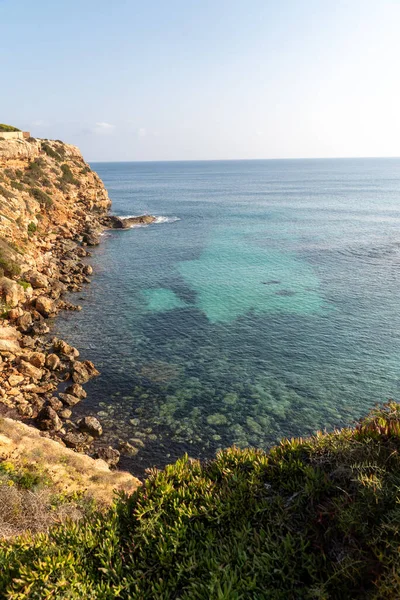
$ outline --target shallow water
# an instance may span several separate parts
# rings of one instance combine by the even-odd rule
[[[79,348],[83,357],[92,359],[103,374],[88,385],[89,399],[78,406],[75,415],[97,413],[105,426],[105,440],[114,443],[119,438],[133,439],[139,454],[123,464],[138,473],[150,465],[162,466],[187,451],[192,457],[211,457],[218,448],[234,444],[267,447],[283,436],[302,435],[351,423],[377,402],[399,397],[400,353],[400,159],[342,159],[338,160],[303,160],[155,163],[100,163],[91,165],[102,178],[113,201],[113,211],[120,216],[147,213],[160,216],[158,224],[107,233],[91,259],[96,275],[80,295],[84,311],[62,315],[56,322],[57,333]]]

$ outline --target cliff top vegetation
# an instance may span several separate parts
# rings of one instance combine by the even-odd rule
[[[220,452],[215,459],[203,464],[185,457],[159,473],[155,471],[132,496],[122,495],[108,512],[92,514],[82,521],[53,528],[47,534],[21,538],[0,545],[0,596],[8,599],[53,598],[224,599],[228,600],[250,599],[389,599],[400,598],[400,563],[398,559],[400,540],[400,404],[391,403],[374,410],[354,428],[317,435],[311,438],[286,440],[266,453],[260,450],[234,448]]]
[[[5,132],[16,132],[21,131],[21,130],[13,126],[5,124],[0,123],[0,131]]]

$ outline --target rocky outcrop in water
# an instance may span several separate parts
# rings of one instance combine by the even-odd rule
[[[102,224],[107,228],[112,229],[128,229],[136,225],[145,225],[150,224],[156,221],[156,217],[149,215],[145,215],[130,217],[125,217],[111,216],[107,215],[101,219]]]

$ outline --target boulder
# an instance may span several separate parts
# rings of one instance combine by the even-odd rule
[[[21,316],[24,314],[24,311],[19,307],[15,308],[14,308],[9,311],[7,316],[10,321],[15,321]]]
[[[0,326],[0,353],[5,353],[19,355],[23,352],[19,343],[19,339],[21,338],[21,334],[18,330],[13,327]]]
[[[46,360],[46,356],[44,353],[40,352],[33,352],[33,353],[29,355],[28,359],[30,363],[31,364],[40,369],[40,368],[44,367]]]
[[[11,387],[14,387],[18,385],[24,381],[24,376],[22,375],[14,374],[9,376],[8,381]]]
[[[77,397],[67,393],[60,393],[59,396],[61,399],[64,405],[71,407],[75,405],[80,402],[80,398]]]
[[[120,459],[120,452],[112,447],[108,446],[109,447],[102,447],[98,448],[95,457],[104,460],[108,465],[112,466],[116,466]]]
[[[102,427],[98,419],[92,416],[87,416],[79,420],[77,424],[80,430],[87,433],[93,437],[100,437],[103,432]]]
[[[75,449],[79,451],[85,450],[88,446],[91,443],[92,439],[83,433],[78,433],[70,431],[65,434],[63,438],[63,441],[67,447]]]
[[[49,285],[49,283],[48,279],[44,274],[37,272],[33,272],[29,277],[28,281],[29,281],[34,289],[47,289]]]
[[[42,316],[47,317],[56,315],[57,311],[57,307],[55,301],[45,296],[39,296],[36,300],[36,309]]]
[[[119,445],[121,451],[125,454],[129,456],[134,456],[139,452],[138,448],[137,448],[128,442],[126,441],[121,441]]]
[[[0,277],[0,296],[9,307],[12,308],[16,307],[20,303],[22,303],[25,299],[25,292],[23,287],[14,281],[5,277]]]
[[[36,423],[40,429],[50,431],[50,430],[59,431],[62,427],[62,423],[59,417],[54,409],[50,406],[44,406],[39,412],[36,418]]]
[[[48,355],[47,356],[45,362],[46,367],[51,370],[57,370],[60,366],[60,359],[56,354],[52,353]]]
[[[43,376],[43,370],[34,366],[31,363],[24,360],[21,360],[19,365],[18,368],[19,372],[29,377],[34,380],[40,380]]]
[[[32,322],[33,324],[31,313],[29,312],[24,312],[22,315],[17,318],[17,325],[20,331],[24,333],[26,333],[30,331],[32,327]]]
[[[57,338],[53,338],[53,345],[54,351],[58,354],[62,355],[70,359],[76,359],[79,355],[79,351],[75,348],[71,346],[66,342]]]
[[[82,362],[76,360],[72,365],[71,374],[72,372],[72,380],[76,383],[81,384],[85,383],[94,377],[100,374],[92,362],[87,360]]]
[[[83,399],[87,397],[87,393],[86,392],[82,387],[81,385],[77,384],[73,384],[69,386],[68,386],[65,391],[66,393],[75,396],[80,399]]]
[[[47,405],[51,407],[54,411],[58,412],[62,410],[63,409],[63,405],[62,401],[55,397],[52,397],[47,401]]]

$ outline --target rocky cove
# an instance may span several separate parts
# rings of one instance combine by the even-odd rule
[[[62,142],[30,138],[26,140],[0,140],[0,414],[14,417],[37,427],[44,437],[51,438],[60,444],[80,452],[85,452],[114,466],[119,462],[120,452],[134,453],[134,447],[121,440],[119,449],[101,445],[102,425],[96,417],[86,416],[74,422],[73,407],[86,398],[86,392],[82,386],[99,373],[93,363],[80,357],[78,350],[66,342],[51,335],[51,322],[61,310],[81,311],[81,307],[65,300],[64,295],[69,292],[76,292],[89,283],[93,270],[87,260],[90,256],[89,248],[98,244],[101,232],[108,228],[125,229],[134,225],[151,223],[156,219],[148,214],[124,219],[108,214],[111,202],[101,180],[84,160],[78,148]]]

